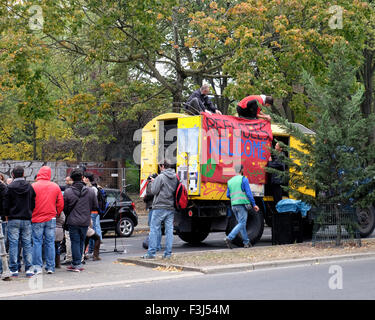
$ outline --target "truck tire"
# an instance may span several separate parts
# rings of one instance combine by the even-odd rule
[[[199,244],[206,239],[209,234],[209,232],[177,232],[177,234],[180,238],[182,240],[190,244],[195,245]]]
[[[248,236],[252,245],[253,245],[260,240],[263,234],[264,228],[264,219],[263,214],[261,208],[257,213],[253,210],[248,214],[247,225],[246,227]],[[236,225],[237,221],[233,214],[229,219],[228,223],[228,227],[226,233],[227,236]],[[232,241],[237,247],[243,247],[243,242],[240,233]]]
[[[360,235],[363,238],[367,237],[373,233],[375,226],[375,208],[372,206],[365,208],[357,208],[356,211],[358,218],[359,227]]]

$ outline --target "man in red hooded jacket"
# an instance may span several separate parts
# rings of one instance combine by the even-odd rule
[[[47,166],[43,166],[38,172],[36,181],[32,186],[36,194],[35,203],[35,208],[32,215],[32,227],[33,249],[33,260],[34,270],[37,274],[42,272],[43,263],[42,256],[42,249],[44,244],[45,251],[46,269],[47,273],[51,274],[55,272],[55,242],[56,216],[60,215],[64,207],[64,202],[62,193],[60,187],[55,183],[50,181],[51,179],[51,168]]]

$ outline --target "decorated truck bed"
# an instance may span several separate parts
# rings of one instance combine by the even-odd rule
[[[270,155],[270,149],[274,137],[289,145],[298,147],[298,141],[286,133],[278,126],[261,119],[250,120],[232,116],[202,114],[197,116],[174,113],[166,113],[153,119],[142,129],[140,193],[141,197],[145,196],[148,176],[158,172],[158,164],[163,163],[165,159],[176,164],[176,171],[188,190],[189,200],[188,208],[175,214],[174,224],[176,232],[182,240],[192,243],[197,243],[204,240],[210,232],[224,232],[229,233],[236,223],[233,216],[228,216],[229,200],[226,196],[227,186],[227,181],[235,175],[235,167],[241,163],[244,167],[244,174],[248,177],[255,200],[261,211],[255,215],[249,215],[247,225],[248,234],[253,244],[261,238],[264,226],[264,219],[270,225],[273,203],[273,198],[271,197],[265,169]],[[235,240],[240,246],[242,242],[239,236]],[[307,134],[314,133],[302,126]]]

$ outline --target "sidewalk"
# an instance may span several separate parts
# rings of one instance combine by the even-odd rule
[[[20,296],[51,292],[71,290],[88,289],[98,287],[120,285],[130,285],[135,283],[156,281],[195,276],[199,273],[193,272],[179,272],[176,270],[164,270],[160,269],[156,270],[127,263],[118,262],[116,255],[106,256],[102,255],[102,261],[89,261],[83,266],[85,270],[79,273],[66,271],[66,266],[56,270],[55,274],[49,275],[45,273],[30,278],[26,278],[24,273],[20,273],[18,278],[12,278],[10,282],[1,280],[0,285],[0,298],[14,298]]]

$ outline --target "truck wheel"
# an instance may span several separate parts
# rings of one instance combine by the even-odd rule
[[[209,233],[210,232],[179,232],[177,233],[181,240],[182,240],[190,244],[196,245],[200,243],[206,239]]]
[[[357,208],[357,213],[359,225],[360,236],[363,238],[367,237],[373,233],[375,226],[375,210],[373,206],[369,206],[371,207],[363,208]]]
[[[247,225],[246,227],[248,236],[250,240],[252,245],[259,241],[262,236],[264,228],[264,219],[263,214],[261,208],[258,212],[252,211],[248,214]],[[226,233],[227,236],[236,225],[237,221],[233,214],[228,221],[228,227]],[[232,242],[239,247],[243,247],[243,243],[241,235],[239,233]]]
[[[267,226],[272,228],[272,216],[268,215],[266,215],[265,218],[265,222]]]

